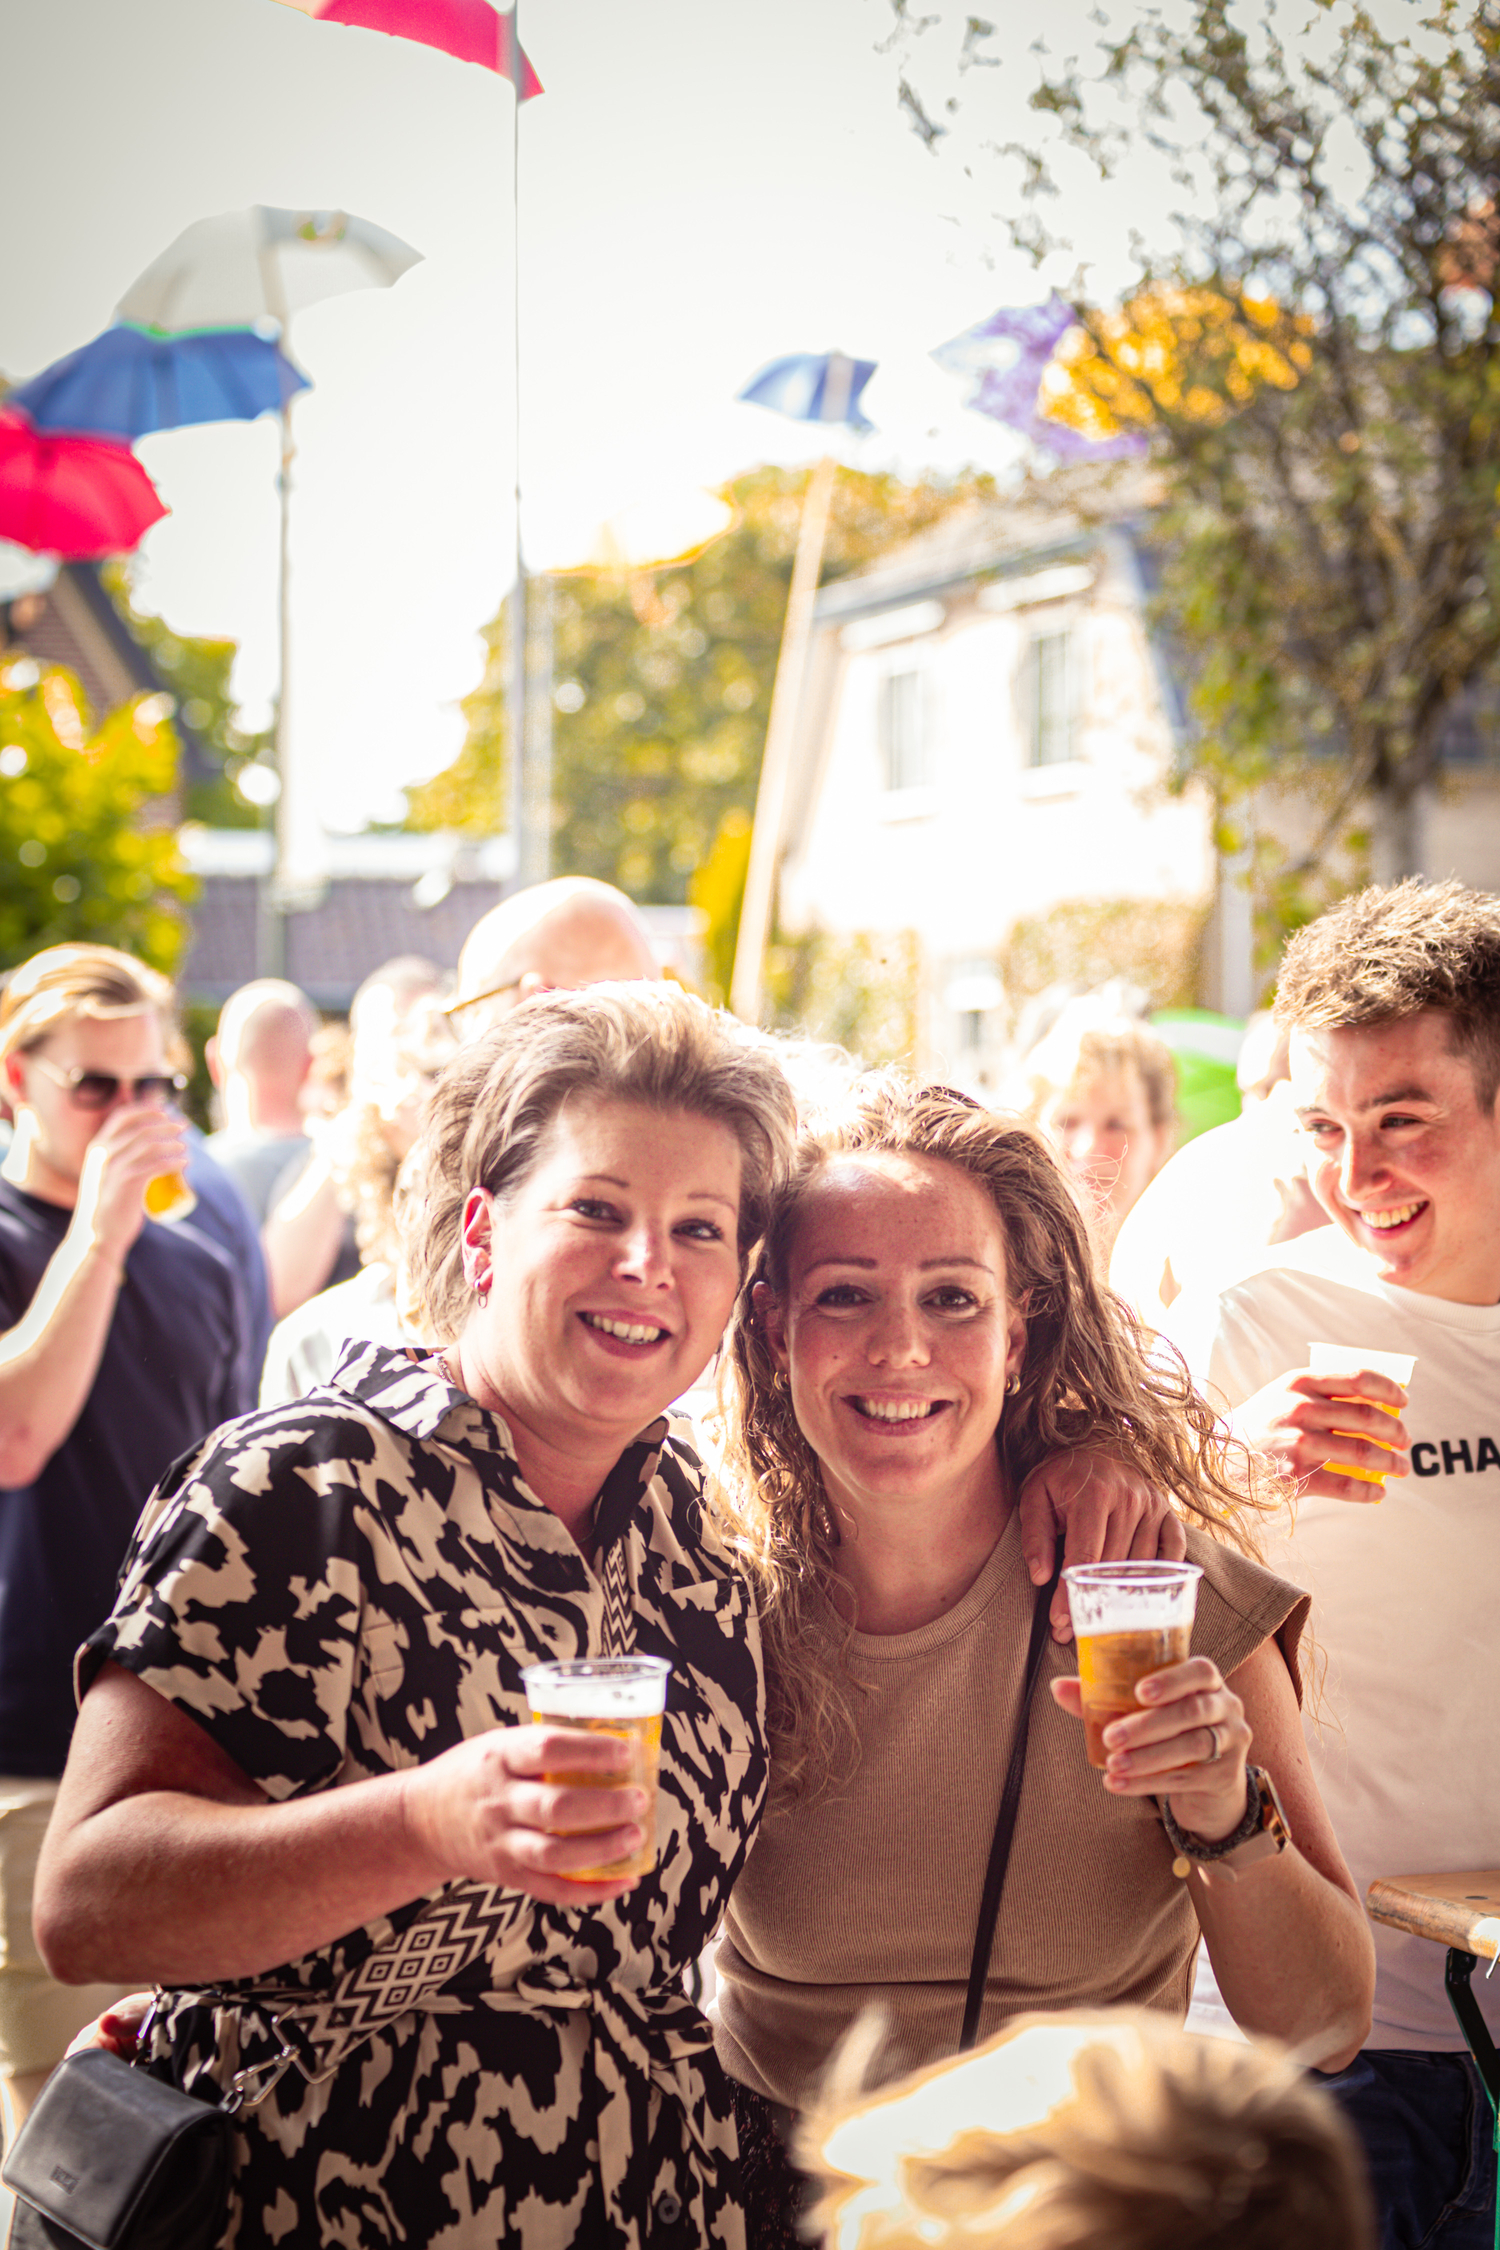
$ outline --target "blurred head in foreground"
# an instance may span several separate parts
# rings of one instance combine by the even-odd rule
[[[595,879],[576,877],[536,884],[507,898],[474,926],[459,957],[456,995],[448,1010],[459,1039],[467,1044],[498,1023],[518,1002],[550,989],[574,989],[601,982],[656,981],[661,971],[647,926],[625,894]]]
[[[1047,1136],[1074,1185],[1105,1259],[1126,1216],[1171,1154],[1175,1131],[1176,1072],[1170,1048],[1151,1027],[1138,1018],[1103,1018],[1081,1002],[1069,1008],[1020,1065],[1013,1098],[1024,1116]]]
[[[841,2099],[837,2088],[805,2124],[799,2159],[824,2190],[817,2217],[828,2250],[1138,2250],[1372,2250],[1376,2235],[1361,2156],[1333,2101],[1280,2047],[1195,2037],[1144,2011],[1024,2019],[985,2047],[860,2100]],[[844,2085],[869,2061],[879,2030],[854,2035],[834,2072]]]

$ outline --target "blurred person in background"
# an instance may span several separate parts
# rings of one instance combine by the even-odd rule
[[[1096,1003],[1084,998],[1069,1003],[1043,1038],[1021,1061],[1011,1100],[1024,1117],[1039,1127],[1057,1154],[1081,1201],[1102,1267],[1106,1267],[1122,1223],[1171,1154],[1176,1128],[1176,1071],[1170,1048],[1143,1020],[1133,1016],[1100,1014]]]
[[[1288,1033],[1264,1010],[1250,1019],[1235,1070],[1243,1108],[1239,1118],[1202,1133],[1171,1157],[1120,1227],[1110,1264],[1110,1282],[1149,1326],[1160,1326],[1171,1305],[1184,1293],[1216,1293],[1260,1264],[1276,1246],[1327,1224],[1327,1216],[1312,1193],[1288,1084]]]
[[[271,1193],[291,1162],[309,1149],[303,1100],[312,1059],[312,1040],[319,1027],[317,1012],[298,987],[279,979],[260,979],[239,988],[222,1007],[216,1033],[207,1040],[204,1058],[220,1103],[224,1125],[206,1138],[206,1148],[240,1189],[259,1227],[265,1224]]]
[[[431,1344],[425,1312],[410,1287],[399,1219],[403,1203],[419,1204],[423,1191],[420,1128],[436,1074],[430,1064],[450,1050],[445,1046],[429,1050],[418,1089],[399,1105],[394,1121],[374,1124],[357,1138],[354,1162],[344,1180],[358,1207],[357,1236],[364,1264],[356,1275],[319,1293],[277,1325],[270,1338],[260,1382],[260,1404],[267,1407],[294,1399],[329,1381],[346,1346],[355,1340],[394,1347]]]
[[[119,1568],[145,1498],[173,1460],[246,1405],[245,1296],[229,1259],[192,1220],[146,1222],[146,1184],[186,1168],[188,1131],[172,1105],[185,1082],[175,1066],[184,1058],[169,981],[129,955],[81,943],[46,950],[15,971],[0,1002],[0,1069],[16,1129],[0,1171],[0,1707],[0,2060],[14,2117],[22,2115],[74,2032],[99,2009],[101,1993],[54,1985],[35,1951],[30,1924],[32,1875],[73,1730],[72,1661],[77,1646],[109,1611]]]
[[[852,2039],[836,2084],[803,2129],[802,2159],[822,2187],[817,2233],[829,2250],[1235,2250],[1374,2250],[1373,2212],[1359,2147],[1330,2097],[1310,2082],[1293,2055],[1265,2039],[1241,2047],[1186,2035],[1145,2012],[1120,2010],[1024,2019],[984,2048],[864,2098],[842,2091],[878,2036],[878,2027]]]
[[[403,1130],[399,1114],[414,1096],[413,1072],[423,1077],[428,1066],[415,1064],[415,1054],[446,1031],[438,1019],[446,976],[435,964],[417,956],[400,956],[371,971],[355,993],[349,1014],[347,1100],[321,1124],[312,1117],[310,1147],[285,1169],[272,1190],[262,1236],[276,1317],[282,1320],[322,1290],[353,1279],[362,1266],[355,1206],[359,1179],[368,1182],[368,1165],[360,1159],[360,1145]],[[391,1180],[404,1147],[388,1156]]]
[[[554,989],[576,989],[599,982],[657,981],[662,973],[651,935],[633,902],[623,893],[595,879],[566,877],[531,886],[507,898],[474,926],[459,957],[455,996],[448,1009],[459,1039],[467,1045],[531,995]]]

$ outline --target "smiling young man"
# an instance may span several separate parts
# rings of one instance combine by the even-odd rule
[[[1458,886],[1409,883],[1362,893],[1292,938],[1282,966],[1276,1014],[1290,1029],[1291,1092],[1308,1148],[1309,1181],[1333,1224],[1285,1247],[1278,1260],[1208,1302],[1173,1310],[1172,1329],[1209,1394],[1230,1405],[1238,1430],[1300,1482],[1294,1529],[1270,1561],[1313,1593],[1312,1628],[1330,1660],[1322,1715],[1307,1731],[1311,1762],[1360,1891],[1381,1875],[1492,1867],[1500,1837],[1500,1798],[1488,1746],[1500,1693],[1500,905],[1500,899]],[[1377,1928],[1378,1981],[1371,2042],[1334,2084],[1370,2155],[1387,2250],[1480,2250],[1493,2236],[1492,2119],[1445,1996],[1441,1947]],[[1407,1394],[1378,1374],[1319,1379],[1306,1372],[1312,1342],[1416,1357]],[[1500,2036],[1500,1997],[1480,1980],[1475,1995]],[[1389,1476],[1386,1487],[1346,1471]]]
[[[184,1125],[173,1109],[173,994],[165,977],[108,947],[70,945],[42,952],[16,970],[0,1003],[0,1074],[17,1129],[0,1171],[0,2065],[13,2111],[22,2111],[75,2032],[99,2007],[98,1989],[67,1990],[45,1975],[31,1933],[31,1879],[74,1724],[72,1669],[75,1649],[109,1611],[128,1540],[149,1492],[177,1456],[246,1405],[243,1298],[230,1259],[192,1225],[148,1224],[143,1197],[148,1181],[184,1168],[188,1152]]]

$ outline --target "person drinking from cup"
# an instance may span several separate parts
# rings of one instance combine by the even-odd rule
[[[14,2126],[77,2030],[116,1987],[68,1992],[48,1975],[32,1941],[32,1876],[73,1731],[73,1651],[108,1611],[133,1526],[153,1486],[174,1458],[249,1404],[245,1301],[229,1259],[191,1223],[166,1224],[182,1203],[187,1131],[175,1106],[184,1058],[170,983],[147,965],[109,947],[75,944],[46,949],[15,969],[0,1000],[0,1068],[16,1131],[0,1168],[0,1736],[0,2066]]]
[[[741,2148],[759,2245],[791,2243],[797,2192],[782,2154],[788,2125],[856,2016],[875,2005],[889,2024],[879,2066],[887,2077],[932,2062],[958,2046],[988,1855],[1008,1764],[1025,1728],[1015,1828],[977,2020],[981,2038],[1025,2010],[1138,2003],[1182,2017],[1201,1931],[1238,2020],[1332,2067],[1353,2056],[1368,2026],[1374,1960],[1366,1921],[1303,1757],[1298,1708],[1305,1597],[1246,1558],[1231,1449],[1180,1367],[1147,1358],[1122,1306],[1100,1289],[1084,1221],[1059,1166],[1034,1133],[942,1088],[914,1088],[893,1077],[872,1080],[800,1147],[732,1330],[724,1502],[733,1542],[756,1587],[767,1654],[773,1789],[757,1846],[735,1888],[716,1956],[718,2051],[737,2085]],[[1170,1492],[1186,1520],[1189,1559],[1200,1571],[1191,1655],[1149,1678],[1134,1709],[1105,1730],[1106,1770],[1090,1768],[1069,1653],[1032,1631],[1038,1596],[1023,1561],[1015,1496],[1038,1459],[1062,1446],[1100,1446]],[[1022,1693],[1033,1646],[1041,1674],[1028,1706]]]
[[[1332,1224],[1278,1249],[1275,1261],[1215,1296],[1179,1300],[1166,1322],[1210,1396],[1228,1405],[1237,1431],[1297,1483],[1297,1511],[1274,1558],[1313,1594],[1313,1630],[1328,1656],[1328,1726],[1309,1733],[1307,1750],[1361,1893],[1381,1875],[1493,1867],[1500,1833],[1500,1794],[1489,1764],[1489,1726],[1500,1697],[1500,1639],[1494,1613],[1500,1543],[1500,899],[1459,885],[1412,882],[1362,891],[1293,936],[1281,961],[1275,1013],[1288,1032],[1291,1085],[1313,1189]],[[1494,2224],[1493,2117],[1447,1999],[1442,1948],[1379,1927],[1373,2032],[1362,2054],[1333,2084],[1370,2157],[1386,2250],[1489,2250]],[[1500,1987],[1476,1980],[1473,1997],[1500,2038]],[[1340,1366],[1323,1374],[1309,1366],[1313,1344],[1342,1347]]]
[[[729,2092],[682,1977],[708,1940],[753,1833],[767,1773],[759,1650],[744,1582],[704,1529],[699,1461],[662,1416],[717,1346],[791,1140],[793,1100],[774,1059],[680,989],[640,984],[541,996],[454,1059],[436,1088],[425,1131],[424,1220],[412,1243],[416,1283],[445,1347],[434,1354],[355,1343],[324,1389],[240,1421],[178,1470],[148,1512],[114,1612],[84,1651],[79,1730],[38,1895],[39,1938],[59,1974],[156,1982],[168,1990],[147,2044],[158,2065],[208,2096],[250,2069],[228,2227],[238,2250],[298,2241],[440,2240],[457,2250],[597,2244],[656,2250],[740,2241]],[[654,1833],[617,1735],[529,1724],[528,1668],[611,1655],[655,1656],[671,1666]],[[658,1857],[650,1877],[589,1875],[650,1845]],[[328,1991],[346,1995],[337,2031],[318,2012]],[[297,2052],[283,2071],[277,2019]]]

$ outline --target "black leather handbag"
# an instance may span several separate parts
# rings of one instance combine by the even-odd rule
[[[48,2080],[0,2168],[0,2178],[18,2199],[9,2243],[15,2250],[213,2250],[225,2227],[230,2169],[231,2112],[163,2082],[112,2053],[94,2047],[64,2058]]]

